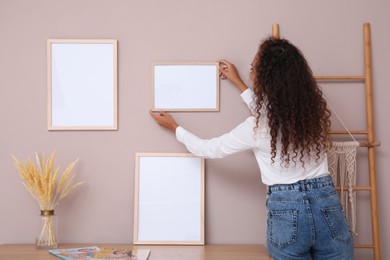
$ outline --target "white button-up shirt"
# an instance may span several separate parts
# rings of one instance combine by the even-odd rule
[[[193,134],[180,126],[176,130],[176,136],[177,140],[185,145],[190,152],[196,156],[207,158],[222,158],[235,153],[250,149],[253,151],[259,166],[263,183],[267,185],[295,183],[300,180],[309,179],[325,176],[329,174],[327,160],[327,158],[324,154],[320,159],[316,160],[316,156],[314,153],[310,158],[304,157],[304,166],[299,160],[299,155],[296,163],[291,161],[288,166],[284,166],[280,159],[280,155],[281,145],[279,141],[277,144],[277,153],[273,163],[271,159],[271,147],[270,143],[271,139],[269,132],[268,121],[264,112],[262,114],[258,127],[256,128],[256,120],[255,116],[249,116],[246,120],[224,135],[210,139],[202,139]],[[253,92],[249,89],[241,94],[242,99],[253,112]]]

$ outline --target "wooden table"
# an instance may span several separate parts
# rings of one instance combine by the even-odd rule
[[[273,259],[269,257],[265,247],[261,245],[216,245],[194,246],[160,246],[150,245],[134,246],[130,244],[61,244],[58,248],[74,248],[90,246],[107,247],[122,249],[134,248],[147,248],[151,250],[149,260],[231,260],[270,260]],[[5,244],[0,246],[0,260],[52,260],[59,259],[49,254],[47,250],[37,249],[31,244]]]

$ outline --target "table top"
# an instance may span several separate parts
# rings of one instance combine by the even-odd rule
[[[150,260],[221,260],[271,260],[265,247],[261,245],[216,245],[194,246],[184,245],[186,246],[156,245],[142,245],[120,244],[59,244],[59,249],[84,247],[91,246],[106,247],[122,249],[138,248],[142,249],[143,248],[152,250],[149,259]],[[0,260],[52,260],[59,259],[49,254],[47,250],[41,249],[36,249],[34,244],[5,244],[0,246]]]

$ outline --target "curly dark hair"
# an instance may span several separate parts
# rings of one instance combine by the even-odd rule
[[[287,40],[271,37],[264,40],[260,45],[253,65],[254,79],[254,91],[256,106],[256,128],[258,127],[262,108],[265,107],[266,114],[270,130],[271,140],[271,158],[273,163],[277,152],[277,140],[281,141],[281,162],[288,166],[291,160],[296,163],[298,157],[300,162],[304,165],[303,157],[311,155],[314,151],[318,160],[323,152],[327,150],[329,136],[329,132],[331,124],[330,119],[331,114],[327,106],[327,104],[307,62],[300,50]]]

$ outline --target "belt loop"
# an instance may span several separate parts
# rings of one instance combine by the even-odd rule
[[[302,180],[298,182],[300,183],[300,188],[301,192],[306,192],[305,182],[306,181]]]

